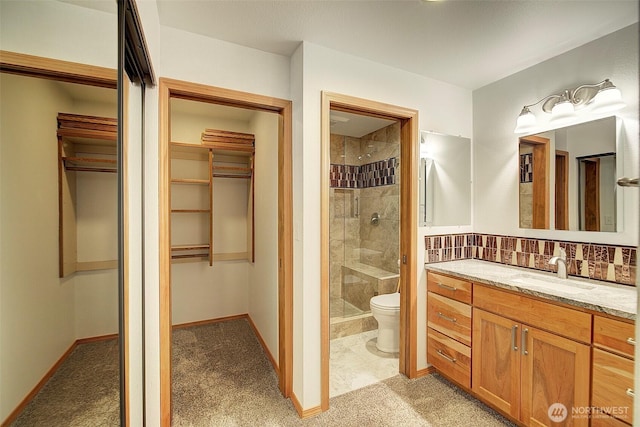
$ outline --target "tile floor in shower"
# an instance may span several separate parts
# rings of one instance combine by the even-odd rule
[[[375,329],[370,331],[330,340],[330,398],[352,391],[397,375],[399,370],[399,353],[381,353],[375,346],[378,331]]]
[[[339,297],[330,297],[330,319],[347,318],[365,313],[365,312],[352,304]]]

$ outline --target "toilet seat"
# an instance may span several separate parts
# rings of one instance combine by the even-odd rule
[[[397,291],[396,293],[378,295],[371,298],[370,303],[372,309],[375,308],[376,310],[388,312],[395,312],[400,310],[400,295]]]

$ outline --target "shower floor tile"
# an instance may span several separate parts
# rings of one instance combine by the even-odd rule
[[[330,397],[337,396],[369,385],[397,375],[399,368],[399,353],[381,353],[375,346],[378,329],[331,340],[330,345]]]

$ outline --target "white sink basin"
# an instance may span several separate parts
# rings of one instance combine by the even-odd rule
[[[512,282],[523,285],[534,290],[551,290],[568,294],[576,294],[595,289],[596,286],[572,279],[562,279],[555,277],[542,276],[524,273],[520,273],[511,277]]]

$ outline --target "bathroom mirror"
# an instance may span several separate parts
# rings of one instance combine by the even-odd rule
[[[462,226],[471,224],[471,142],[469,138],[441,134],[428,131],[421,131],[420,146],[419,190],[420,226]]]
[[[622,150],[618,149],[621,139],[619,118],[613,116],[519,138],[519,212],[520,228],[612,232],[621,231],[621,194],[617,191],[616,180],[622,173]]]

